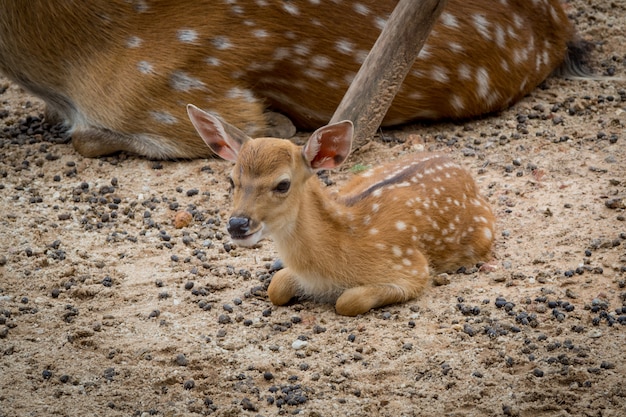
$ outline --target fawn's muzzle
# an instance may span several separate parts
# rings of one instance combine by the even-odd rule
[[[234,238],[244,238],[249,234],[250,230],[250,222],[249,218],[245,217],[231,217],[228,222],[227,229],[230,235]]]

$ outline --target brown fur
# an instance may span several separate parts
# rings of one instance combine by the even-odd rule
[[[290,117],[300,128],[310,128],[327,123],[380,30],[377,19],[386,19],[395,5],[395,0],[321,1],[319,5],[303,2],[240,0],[232,3],[208,0],[93,0],[87,6],[80,1],[6,0],[0,4],[0,71],[44,100],[51,112],[69,124],[77,151],[89,157],[124,150],[156,158],[188,158],[210,156],[210,151],[201,143],[185,116],[185,104],[192,102],[222,117],[252,135],[278,132],[267,124],[275,120],[265,112],[269,107]],[[572,28],[557,0],[539,1],[535,8],[526,0],[450,0],[445,12],[455,20],[452,26],[441,17],[383,122],[388,126],[420,119],[468,118],[502,109],[525,95],[560,65],[566,54],[566,43],[572,39]],[[182,42],[180,34],[191,30],[195,35]],[[278,131],[290,130],[279,118]],[[484,21],[482,34],[475,20]]]

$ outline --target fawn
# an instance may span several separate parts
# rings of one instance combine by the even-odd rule
[[[286,140],[271,138],[250,139],[241,131],[192,105],[188,105],[189,117],[202,138],[215,154],[235,163],[231,176],[234,207],[227,228],[234,242],[243,246],[253,246],[265,236],[271,236],[286,267],[275,274],[268,289],[269,298],[274,305],[284,305],[296,296],[310,296],[317,299],[336,301],[337,314],[354,316],[384,305],[406,301],[417,296],[428,284],[430,273],[451,270],[489,257],[494,238],[495,219],[489,205],[480,195],[470,174],[447,157],[429,154],[413,155],[366,172],[351,181],[335,196],[322,188],[315,172],[338,167],[350,154],[353,128],[349,120],[323,127],[315,131],[303,147]]]
[[[199,139],[185,116],[185,103],[194,102],[253,136],[268,135],[287,137],[295,133],[290,121],[266,110],[282,112],[301,129],[312,129],[327,123],[394,7],[396,0],[291,1],[283,0],[190,0],[168,1],[146,0],[91,0],[88,5],[78,1],[4,0],[0,3],[0,72],[46,102],[48,108],[47,117],[65,120],[70,129],[74,147],[84,156],[97,156],[125,150],[154,158],[189,158],[210,156],[210,150]],[[462,119],[499,111],[524,96],[564,62],[575,31],[557,0],[449,0],[384,120],[384,126],[401,124],[420,119]]]

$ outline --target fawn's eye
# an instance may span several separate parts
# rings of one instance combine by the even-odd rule
[[[282,194],[284,194],[288,192],[291,184],[289,180],[283,180],[278,183],[274,189],[275,192]]]
[[[229,176],[228,178],[229,182],[229,192],[233,192],[235,187],[233,179]]]

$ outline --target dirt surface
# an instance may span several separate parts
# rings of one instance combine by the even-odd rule
[[[353,154],[343,171],[329,174],[334,187],[343,183],[357,164],[370,165],[421,149],[443,151],[468,168],[495,209],[499,227],[493,259],[486,265],[439,278],[445,285],[433,286],[421,298],[352,318],[337,316],[332,306],[304,300],[287,307],[272,307],[265,292],[277,256],[270,240],[253,250],[233,246],[223,226],[229,211],[228,180],[229,163],[216,160],[156,162],[129,155],[87,160],[76,153],[62,131],[41,123],[42,103],[0,78],[0,416],[182,416],[199,415],[412,416],[416,415],[479,416],[626,416],[626,81],[551,79],[511,109],[485,119],[456,124],[416,125],[390,132]],[[583,38],[598,41],[591,57],[596,72],[626,78],[626,1],[575,0],[569,9]],[[183,210],[192,214],[192,222],[177,230],[173,216]]]

